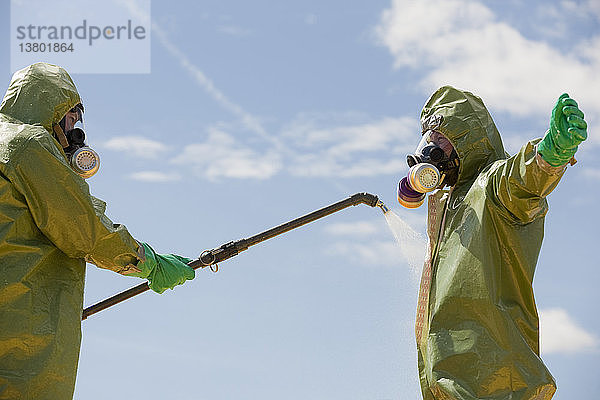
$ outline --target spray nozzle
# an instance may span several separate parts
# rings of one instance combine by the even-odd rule
[[[381,208],[381,209],[385,215],[388,211],[389,213],[389,208],[380,200],[378,200],[376,204],[377,207]]]

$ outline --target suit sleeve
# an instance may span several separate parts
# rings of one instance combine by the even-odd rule
[[[490,173],[488,190],[492,191],[491,195],[501,207],[508,211],[512,218],[521,223],[527,223],[545,215],[548,209],[547,202],[545,198],[557,185],[565,171],[565,166],[553,167],[546,163],[537,152],[536,146],[540,139],[536,139],[523,146],[517,154],[505,160],[500,161],[491,169]]]
[[[83,259],[100,267],[124,274],[135,272],[138,259],[138,244],[123,225],[115,224],[105,215],[106,204],[90,195],[89,187],[85,180],[76,174],[67,163],[63,155],[53,142],[52,137],[32,137],[15,156],[17,162],[13,163],[11,180],[18,190],[24,197],[37,227],[59,249],[70,257]]]

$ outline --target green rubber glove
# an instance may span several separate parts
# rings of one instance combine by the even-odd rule
[[[584,113],[579,109],[575,100],[571,99],[568,94],[564,93],[559,98],[552,112],[549,130],[544,137],[539,143],[537,148],[538,152],[546,162],[553,166],[560,166],[565,164],[573,157],[577,150],[579,144],[587,138],[587,125],[584,119]]]
[[[173,254],[158,254],[146,243],[140,242],[144,249],[145,255],[145,260],[138,262],[137,267],[142,272],[130,274],[130,276],[135,276],[148,279],[150,288],[161,295],[167,288],[173,289],[175,286],[183,284],[186,280],[192,280],[195,276],[195,270],[186,264],[193,260]]]

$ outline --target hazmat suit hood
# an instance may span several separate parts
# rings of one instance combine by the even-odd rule
[[[52,135],[52,127],[62,119],[70,109],[82,101],[70,76],[63,68],[50,64],[39,62],[18,71],[14,74],[0,107],[0,113],[12,120],[31,125],[41,125]]]
[[[430,129],[440,132],[451,142],[458,154],[460,161],[458,176],[456,187],[474,179],[485,167],[497,160],[507,158],[499,133],[491,117],[482,100],[477,96],[469,92],[459,90],[449,86],[443,86],[433,93],[426,103],[421,113],[421,119],[422,131],[425,132]]]

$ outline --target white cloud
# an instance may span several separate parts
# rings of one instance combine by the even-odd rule
[[[420,277],[426,254],[426,239],[418,233],[402,218],[391,211],[386,216],[389,228],[383,224],[367,221],[359,221],[334,224],[324,228],[325,232],[334,237],[345,239],[333,243],[328,249],[329,254],[337,256],[344,256],[355,262],[369,266],[407,266],[416,284]],[[395,237],[396,241],[390,240],[391,237]],[[423,223],[420,218],[419,224]]]
[[[566,19],[562,18],[565,12],[572,14],[574,9],[566,10],[561,9],[561,4],[552,4],[547,2],[545,3],[539,4],[535,7],[535,11],[532,15],[533,19],[546,21],[548,23],[533,23],[533,29],[545,37],[552,40],[559,40],[567,35],[569,26]],[[563,2],[565,8],[570,8],[569,2]]]
[[[227,97],[202,70],[191,61],[187,55],[176,46],[169,38],[164,29],[153,20],[136,4],[135,0],[122,0],[124,5],[136,16],[147,23],[151,23],[153,38],[157,39],[183,69],[189,73],[195,83],[201,88],[215,101],[222,107],[227,110],[240,119],[246,128],[269,142],[276,147],[280,146],[276,139],[270,136],[263,127],[258,118]]]
[[[349,257],[356,262],[368,267],[377,266],[397,266],[401,264],[402,256],[399,246],[393,241],[386,241],[356,242],[346,241],[344,242],[335,242],[326,250],[328,254],[336,256],[344,256]]]
[[[528,141],[537,137],[543,137],[545,133],[544,131],[540,132],[530,132],[528,137],[522,133],[524,132],[502,132],[502,139],[505,150],[511,155],[517,153]]]
[[[565,12],[571,13],[571,14],[580,18],[584,18],[595,17],[596,19],[600,19],[600,4],[597,0],[577,1],[568,0],[564,0],[560,2],[561,11],[560,9],[561,14],[559,17],[564,19]]]
[[[155,158],[161,154],[168,150],[168,146],[160,142],[139,136],[123,136],[111,139],[104,143],[103,147],[116,151],[127,152],[135,156],[142,158]]]
[[[359,124],[345,125],[333,127],[325,127],[317,126],[314,120],[300,118],[284,129],[284,137],[288,140],[291,147],[296,151],[289,167],[290,174],[297,176],[328,177],[346,177],[369,176],[398,173],[406,169],[405,154],[413,148],[419,136],[419,126],[414,118],[391,118],[387,117],[377,121]]]
[[[192,168],[196,174],[210,180],[215,180],[220,178],[257,179],[266,179],[276,174],[282,167],[281,157],[277,152],[270,150],[259,152],[238,142],[233,136],[216,128],[211,128],[207,140],[201,143],[196,143],[185,146],[182,153],[171,162],[186,168]]]
[[[231,36],[235,36],[239,37],[248,36],[252,32],[248,29],[246,29],[238,26],[232,25],[221,25],[216,29],[220,32]]]
[[[356,221],[358,222],[344,223],[338,223],[329,225],[324,228],[326,232],[332,235],[337,236],[367,236],[381,231],[381,227],[373,222],[363,221]]]
[[[317,23],[317,15],[315,14],[307,14],[304,19],[304,22],[308,25],[313,25]]]
[[[383,240],[337,241],[330,244],[325,251],[326,254],[337,258],[344,257],[348,262],[361,265],[365,267],[396,267],[406,269],[409,273],[411,283],[417,286],[421,275],[422,268],[422,264],[416,268],[407,260],[405,252],[394,240]]]
[[[364,123],[344,124],[340,126],[324,127],[330,120],[317,122],[312,118],[300,117],[284,128],[277,146],[263,146],[259,151],[243,143],[221,127],[211,127],[206,141],[187,145],[179,155],[172,162],[185,168],[193,168],[197,175],[210,180],[225,178],[266,179],[284,171],[294,176],[327,178],[342,177],[375,176],[385,174],[395,174],[406,170],[405,154],[411,151],[419,137],[418,124],[414,118],[384,118],[380,120]]]
[[[161,183],[177,181],[181,179],[180,175],[176,173],[166,173],[159,171],[141,171],[130,174],[129,177],[134,180],[145,182]]]
[[[597,337],[578,325],[568,314],[565,309],[557,308],[540,310],[540,336],[541,350],[544,354],[559,353],[575,353],[593,350],[597,350],[599,341]]]
[[[584,167],[582,170],[582,174],[587,177],[596,180],[600,181],[600,169],[596,168],[588,167]]]
[[[500,21],[490,8],[477,1],[461,0],[439,0],[421,1],[393,0],[390,8],[385,10],[375,31],[381,43],[386,46],[394,58],[396,67],[420,68],[426,72],[420,84],[427,93],[446,83],[472,91],[481,96],[490,107],[522,116],[533,114],[548,115],[559,95],[565,90],[580,103],[590,120],[600,117],[600,98],[597,94],[600,86],[600,35],[579,41],[568,53],[541,41],[531,40],[507,23]]]
[[[583,9],[587,12],[591,13],[592,14],[598,19],[600,19],[600,3],[596,0],[586,0],[588,1],[584,3],[584,5]]]
[[[295,164],[290,167],[290,171],[292,175],[306,177],[340,177],[344,178],[373,176],[398,173],[406,169],[406,161],[400,158],[385,161],[374,159],[370,159],[362,160],[358,159],[352,160],[336,160],[320,152],[317,154],[307,154],[296,157]]]
[[[210,127],[205,142],[187,144],[171,162],[187,171],[193,170],[197,176],[211,180],[229,178],[267,179],[283,171],[293,176],[328,178],[377,176],[387,174],[398,174],[407,169],[405,155],[412,151],[419,136],[419,127],[415,118],[384,118],[365,122],[366,117],[348,113],[340,119],[338,115],[321,115],[317,118],[301,116],[284,128],[277,145],[261,144],[257,145],[250,140],[251,146],[238,139],[227,131],[234,129],[239,132],[239,125],[234,127],[224,124]],[[139,136],[124,136],[111,139],[104,144],[104,148],[128,153],[139,158],[153,159],[168,151],[169,147],[163,143]]]

